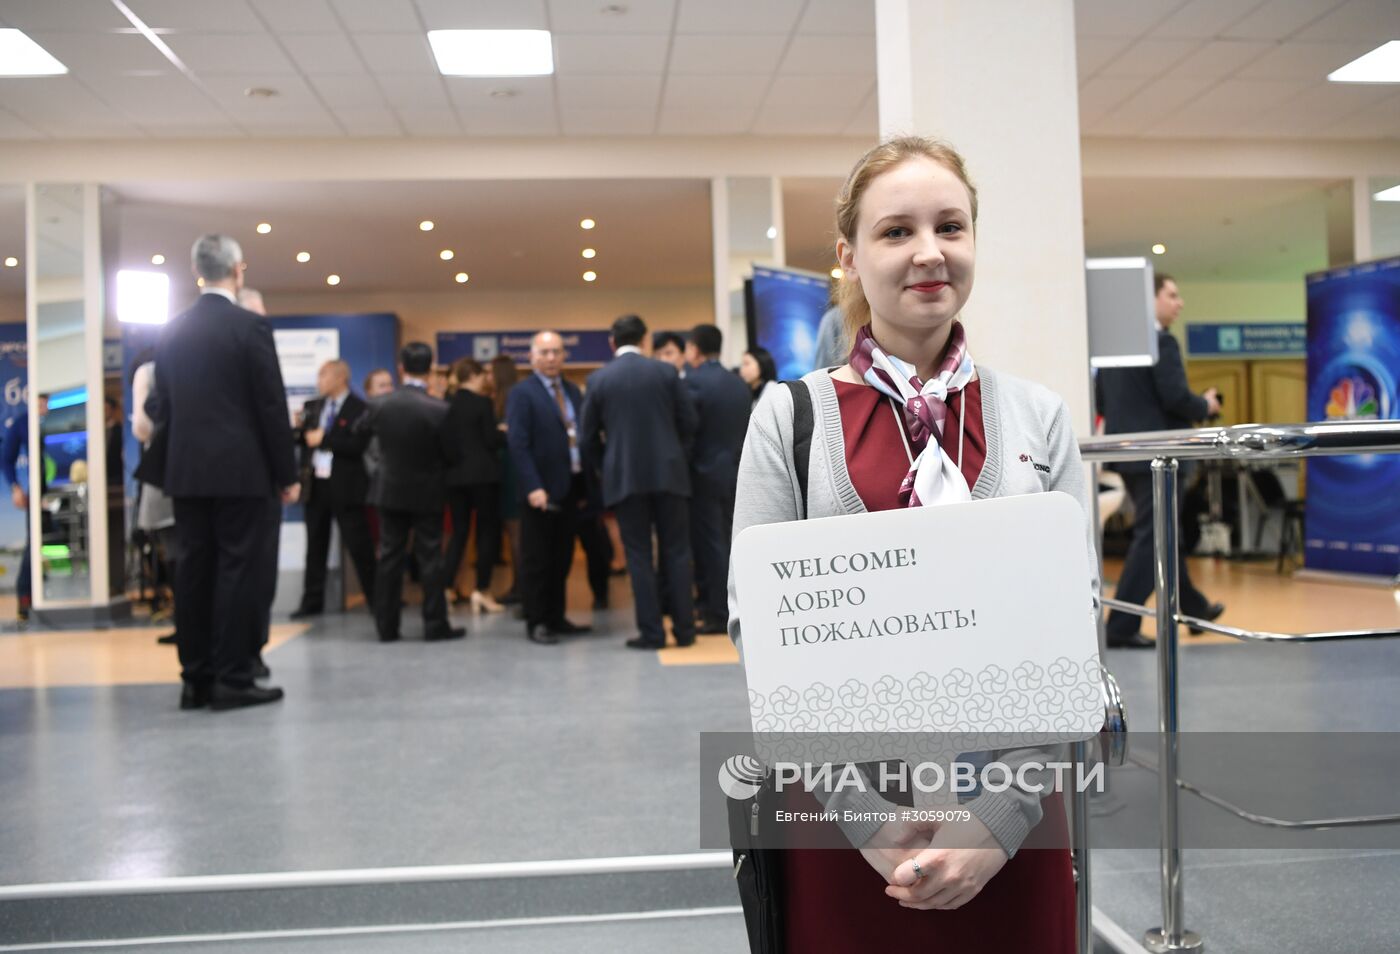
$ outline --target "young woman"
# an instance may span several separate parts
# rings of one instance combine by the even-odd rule
[[[753,393],[753,400],[755,407],[770,383],[777,379],[776,364],[770,352],[763,347],[755,346],[746,351],[742,356],[739,371],[741,379],[749,386]]]
[[[474,510],[477,524],[475,586],[469,597],[473,612],[500,612],[504,607],[491,596],[491,583],[501,537],[500,495],[501,472],[499,454],[505,438],[499,428],[491,395],[494,384],[492,371],[470,357],[460,359],[451,367],[457,388],[449,399],[449,412],[444,426],[453,442],[463,450],[460,460],[447,473],[448,499],[453,528],[446,555],[448,588],[453,589],[466,547]]]
[[[838,254],[844,277],[837,294],[850,338],[849,364],[833,371],[818,369],[802,379],[812,395],[814,426],[809,460],[806,517],[824,517],[1056,490],[1068,492],[1084,505],[1086,544],[1092,549],[1084,475],[1065,404],[1047,389],[976,365],[960,315],[974,283],[977,195],[960,156],[944,143],[905,137],[876,146],[857,163],[837,199]],[[1075,942],[1074,890],[1061,801],[1014,789],[980,793],[965,804],[970,821],[922,832],[903,822],[842,825],[845,836],[859,851],[792,850],[785,853],[782,908],[787,950],[1012,951],[1070,954]],[[771,387],[754,411],[741,461],[734,529],[800,518],[792,445],[793,402],[787,388]],[[738,639],[737,602],[731,580],[731,631]],[[1048,464],[1048,472],[1020,463],[1023,453]],[[955,541],[941,545],[944,560],[959,558]],[[1054,848],[1019,851],[1029,837]]]

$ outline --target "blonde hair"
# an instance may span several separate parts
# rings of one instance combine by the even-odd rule
[[[978,211],[977,191],[968,174],[963,156],[948,144],[931,138],[908,136],[885,141],[870,150],[859,159],[848,176],[837,198],[836,207],[837,233],[849,244],[853,245],[861,201],[870,184],[881,175],[912,159],[924,158],[943,166],[956,175],[966,188],[969,196],[972,221],[975,230]],[[848,344],[853,341],[857,331],[871,321],[870,307],[859,281],[843,274],[833,298],[842,311]]]

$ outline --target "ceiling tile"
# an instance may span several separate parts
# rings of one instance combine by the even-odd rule
[[[95,90],[101,99],[126,116],[143,125],[173,121],[188,122],[218,122],[224,119],[224,112],[207,95],[182,74],[173,73],[157,76],[115,76],[106,78]]]
[[[1091,133],[1097,135],[1138,135],[1149,129],[1163,118],[1199,96],[1213,85],[1209,80],[1194,78],[1155,81],[1147,84],[1094,123]]]
[[[208,33],[266,32],[263,23],[246,0],[126,0],[127,6],[151,29],[175,29]]]
[[[736,25],[742,25],[746,34],[781,34],[785,36],[792,32],[802,7],[802,0],[765,0],[761,4],[749,0],[679,0],[680,6],[676,29],[677,33],[734,34]]]
[[[59,31],[86,31],[130,28],[132,24],[107,0],[66,0],[59,2],[52,0],[0,0],[0,23],[8,27],[21,29],[27,32],[44,30]]]
[[[561,107],[562,134],[576,136],[609,135],[650,135],[656,120],[656,109],[589,108],[571,109]]]
[[[1374,48],[1375,40],[1314,42],[1288,41],[1278,45],[1242,69],[1237,75],[1241,78],[1268,79],[1312,79],[1320,82],[1325,80],[1326,75]],[[1323,83],[1330,87],[1366,84],[1341,84]]]
[[[246,138],[246,132],[240,127],[232,127],[227,123],[189,122],[172,122],[168,123],[151,123],[146,127],[152,138],[163,139],[213,139]]]
[[[718,106],[714,107],[686,107],[664,108],[661,113],[657,132],[662,135],[736,135],[748,132],[757,108],[739,109]]]
[[[407,110],[403,109],[397,110],[399,118],[410,135],[423,137],[454,136],[460,135],[461,129],[456,113],[449,108],[434,108],[428,109],[420,108]]]
[[[4,109],[0,109],[0,139],[41,139],[44,135],[40,130]]]
[[[1338,121],[1364,111],[1372,115],[1377,107],[1396,94],[1393,87],[1383,85],[1323,83],[1304,89],[1274,109],[1263,111],[1244,125],[1244,131],[1254,133],[1266,129],[1286,138],[1305,137]]]
[[[1081,126],[1086,126],[1098,120],[1136,91],[1139,81],[1116,77],[1097,76],[1082,85],[1079,90],[1079,113]]]
[[[1252,39],[1281,39],[1289,36],[1301,28],[1323,17],[1342,4],[1346,0],[1268,0],[1223,31],[1225,36]]]
[[[1150,36],[1164,38],[1212,39],[1225,33],[1227,27],[1243,18],[1259,5],[1260,0],[1189,0],[1154,27]]]
[[[670,34],[677,0],[629,0],[621,4],[606,4],[598,0],[546,0],[551,28],[557,33],[585,33]],[[603,12],[609,6],[625,7],[625,13],[616,15]]]
[[[859,106],[871,88],[871,82],[854,82],[842,77],[796,76],[780,76],[774,80],[764,104],[766,110],[792,109],[796,111],[808,110],[811,116],[818,112],[835,114],[843,122]]]
[[[443,78],[436,76],[405,74],[380,74],[376,78],[383,95],[390,105],[402,111],[429,112],[436,110],[451,110]]]
[[[126,71],[146,70],[165,71],[175,68],[145,37],[138,34],[120,34],[96,32],[36,32],[30,34],[31,38],[75,73],[83,76],[111,74]]]
[[[245,124],[245,128],[253,135],[264,138],[334,138],[343,137],[343,130],[325,114],[321,116],[307,116]]]
[[[299,70],[305,74],[364,73],[364,63],[346,35],[338,33],[327,33],[286,34],[280,37],[283,45]]]
[[[780,73],[817,75],[826,74],[874,77],[876,73],[876,48],[874,35],[800,35],[793,37],[779,67]]]
[[[403,129],[393,111],[385,107],[367,106],[346,106],[333,109],[334,114],[349,135],[356,136],[403,136]]]
[[[756,116],[750,130],[755,135],[838,135],[847,124],[850,110],[838,111],[824,108],[819,104],[806,104],[799,106],[776,107],[766,104]]]
[[[677,110],[703,111],[723,108],[731,104],[738,114],[747,111],[750,116],[756,111],[769,83],[769,77],[731,74],[706,76],[696,75],[668,75],[664,91],[663,108],[668,111]]]
[[[216,101],[231,115],[241,118],[272,116],[311,109],[322,113],[321,105],[314,92],[301,77],[293,75],[270,76],[263,74],[230,74],[206,77],[202,81]],[[277,90],[278,96],[264,99],[254,99],[245,95],[245,90],[252,87],[269,87]]]
[[[1218,40],[1210,41],[1177,64],[1175,70],[1211,78],[1223,78],[1249,65],[1274,48],[1274,44],[1266,41],[1240,40]]]
[[[1099,75],[1105,76],[1138,77],[1156,76],[1167,72],[1200,48],[1203,44],[1194,40],[1146,40],[1135,43],[1101,69]]]
[[[71,76],[23,78],[0,78],[0,104],[23,120],[41,128],[48,128],[49,124],[61,126],[72,126],[90,122],[119,126],[125,124],[125,120],[112,114],[112,110],[77,79]]]
[[[670,39],[664,35],[587,34],[556,34],[554,40],[556,71],[561,77],[573,73],[658,73],[664,71]]]
[[[1400,94],[1393,93],[1390,97],[1377,103],[1374,108],[1363,110],[1340,119],[1324,128],[1318,135],[1328,138],[1363,139],[1391,139],[1400,138]]]
[[[731,73],[768,74],[776,69],[787,41],[787,36],[771,35],[676,35],[672,46],[670,69],[672,73]]]
[[[422,34],[423,28],[411,0],[330,0],[333,7],[340,16],[346,29],[354,33],[364,32],[377,33],[413,33]]]
[[[340,31],[340,22],[327,0],[251,0],[250,1],[269,27],[280,34],[303,33],[327,33]]]
[[[325,103],[339,111],[339,107],[383,108],[384,98],[374,78],[366,74],[327,75],[313,76],[309,78],[312,85]]]
[[[1223,120],[1230,125],[1241,125],[1263,112],[1276,109],[1296,99],[1303,88],[1298,81],[1280,80],[1241,80],[1229,79],[1214,84],[1205,95],[1194,100],[1165,120],[1163,124],[1175,132],[1189,134],[1192,121],[1211,122]]]
[[[631,110],[640,109],[654,115],[660,94],[662,79],[661,74],[624,76],[616,75],[578,75],[558,78],[556,85],[559,104],[562,110],[595,110],[612,109]]]
[[[468,3],[461,0],[415,0],[427,29],[524,29],[541,30],[548,29],[544,0],[472,0]]]
[[[808,0],[797,28],[800,34],[828,34],[844,36],[874,36],[876,25],[874,0]]]
[[[447,77],[446,85],[465,132],[469,135],[558,135],[554,105],[553,83],[550,77],[481,78]],[[493,90],[514,89],[515,95],[507,97],[492,96]]]
[[[1120,0],[1075,0],[1076,33],[1081,36],[1102,36],[1135,37],[1143,34],[1182,5],[1182,0],[1134,0],[1127,2]]]
[[[1314,23],[1298,31],[1293,38],[1305,40],[1373,40],[1377,46],[1385,40],[1400,39],[1400,4],[1392,0],[1349,0]]]
[[[857,110],[846,126],[842,131],[842,135],[877,136],[879,131],[878,120],[878,97],[873,91]]]
[[[200,76],[223,74],[246,74],[251,72],[271,74],[291,74],[296,72],[295,68],[271,35],[241,35],[229,34],[205,35],[183,34],[164,37],[165,41],[187,67]]]
[[[1081,78],[1091,76],[1123,52],[1131,41],[1121,37],[1078,37],[1076,41],[1076,57],[1078,74]]]
[[[426,36],[420,34],[364,34],[356,33],[352,38],[371,71],[378,73],[411,73],[439,75]]]

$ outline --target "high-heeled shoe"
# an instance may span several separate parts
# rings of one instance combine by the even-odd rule
[[[469,597],[473,614],[478,615],[483,612],[497,613],[504,611],[505,607],[489,595],[478,590],[471,593]]]

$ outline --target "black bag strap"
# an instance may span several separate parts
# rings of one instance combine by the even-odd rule
[[[802,380],[781,381],[789,389],[793,400],[793,457],[796,468],[801,500],[801,508],[800,519],[805,519],[807,510],[808,485],[811,445],[814,428],[814,417],[810,390]]]

